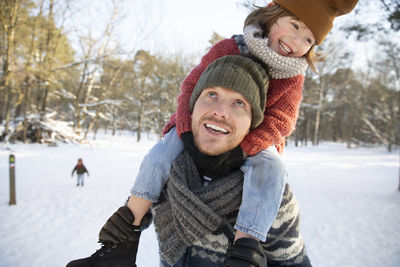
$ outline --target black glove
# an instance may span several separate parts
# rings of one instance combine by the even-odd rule
[[[224,263],[224,267],[267,267],[267,259],[265,255],[261,246],[260,242],[254,239],[250,238],[241,238],[236,240],[235,244],[231,245],[228,249]]]
[[[194,142],[194,138],[192,132],[184,132],[181,136],[185,148],[191,156],[201,175],[203,175],[212,178],[218,178],[223,177],[227,175],[233,171],[239,168],[243,165],[245,160],[243,152],[240,146],[237,147],[223,154],[217,156],[213,156],[207,155],[199,151],[197,147]]]
[[[110,217],[100,231],[99,236],[100,242],[108,242],[115,243],[137,241],[139,240],[141,231],[146,228],[151,223],[152,217],[151,213],[149,212],[144,216],[139,227],[132,224],[134,221],[134,217],[130,209],[126,206],[122,206]]]

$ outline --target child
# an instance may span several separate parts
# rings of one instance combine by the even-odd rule
[[[77,164],[74,168],[72,172],[71,177],[73,177],[75,170],[77,174],[77,186],[81,185],[82,187],[84,184],[84,177],[85,171],[89,177],[89,173],[88,171],[84,165],[82,160],[83,159],[79,158]]]
[[[138,176],[132,189],[128,207],[134,216],[133,225],[140,226],[153,202],[156,202],[168,176],[170,166],[179,153],[183,150],[182,134],[191,130],[190,98],[194,88],[202,73],[210,63],[221,57],[228,55],[250,55],[257,58],[267,65],[270,81],[266,99],[266,107],[263,121],[260,126],[250,132],[240,145],[244,154],[249,156],[241,169],[244,173],[244,180],[242,202],[235,227],[236,231],[235,241],[240,238],[254,238],[265,242],[269,229],[277,214],[281,200],[286,173],[279,154],[283,152],[285,137],[291,134],[295,126],[302,97],[303,75],[308,65],[315,71],[314,63],[321,60],[320,56],[314,52],[314,45],[320,45],[331,29],[334,18],[349,12],[355,7],[357,0],[316,1],[306,0],[276,0],[265,7],[261,7],[252,12],[245,20],[244,35],[236,35],[229,39],[222,40],[214,45],[207,54],[202,57],[200,64],[193,69],[183,82],[176,112],[164,129],[164,139],[154,146],[143,160]]]

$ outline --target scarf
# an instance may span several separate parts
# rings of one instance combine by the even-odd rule
[[[192,158],[187,151],[183,151],[178,157],[172,165],[166,186],[162,192],[159,203],[155,204],[153,208],[155,229],[157,233],[160,245],[160,250],[162,258],[172,265],[185,253],[186,249],[196,241],[217,230],[221,225],[225,224],[225,216],[239,208],[242,194],[243,173],[238,170],[233,172],[228,175],[218,179],[213,180],[213,182],[206,186],[202,185],[202,180]]]
[[[284,56],[280,55],[271,49],[268,43],[268,38],[262,38],[262,31],[259,26],[253,25],[249,25],[244,28],[244,32],[243,37],[249,53],[255,56],[264,62],[268,67],[268,73],[271,79],[280,79],[292,77],[297,75],[302,74],[306,71],[308,65],[305,57],[296,58]]]
[[[223,154],[215,156],[211,156],[203,153],[199,150],[195,144],[193,135],[191,131],[182,133],[181,138],[187,151],[192,158],[198,170],[202,176],[206,176],[213,179],[218,178],[225,176],[235,170],[240,168],[245,162],[243,151],[239,145],[237,147]]]

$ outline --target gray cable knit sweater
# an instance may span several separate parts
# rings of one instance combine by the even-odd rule
[[[242,183],[243,175],[240,171],[236,171],[225,177],[217,179],[205,187],[192,159],[185,150],[175,161],[171,168],[168,181],[162,192],[158,203],[153,206],[154,222],[159,241],[162,261],[161,266],[188,266],[192,267],[209,266],[222,266],[228,246],[234,237],[234,226],[241,201]],[[266,242],[262,244],[268,260],[268,266],[311,266],[299,230],[299,206],[287,184],[285,190],[278,214],[268,234]]]

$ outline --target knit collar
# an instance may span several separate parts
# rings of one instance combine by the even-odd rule
[[[268,71],[270,78],[275,79],[280,79],[292,77],[297,75],[302,74],[306,71],[308,65],[305,57],[298,58],[288,57],[280,55],[271,49],[268,43],[268,37],[263,38],[261,30],[259,26],[255,25],[249,25],[244,28],[244,40],[249,51],[252,54],[261,60],[268,65]]]
[[[191,131],[182,134],[181,137],[185,148],[191,156],[201,175],[214,179],[222,177],[227,175],[235,170],[239,169],[244,163],[244,157],[243,152],[240,146],[237,147],[223,154],[216,156],[211,156],[203,153],[199,150],[195,144],[193,134]]]

